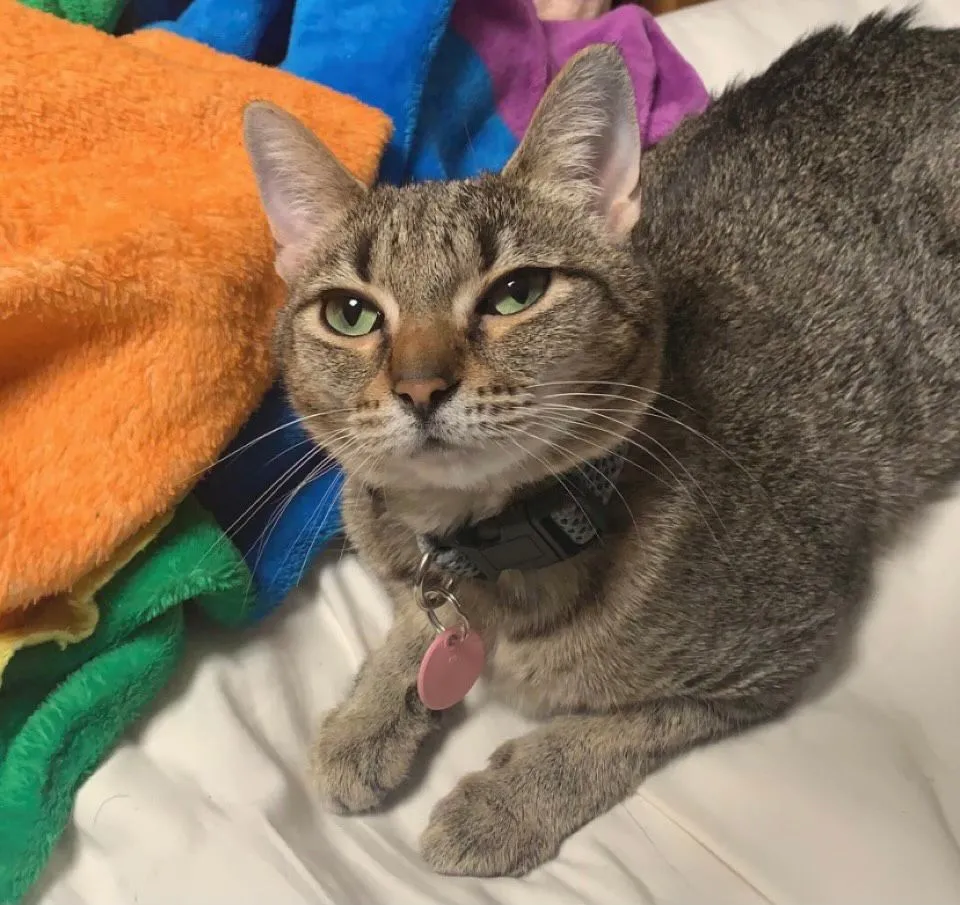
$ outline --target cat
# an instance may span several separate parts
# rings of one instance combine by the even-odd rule
[[[802,40],[759,76],[730,88],[643,157],[630,78],[615,48],[597,45],[574,57],[548,89],[519,148],[501,173],[455,182],[364,188],[293,116],[258,102],[245,113],[245,139],[290,296],[278,319],[275,350],[292,403],[313,435],[346,469],[343,511],[350,540],[396,601],[395,622],[382,647],[370,655],[345,702],[325,717],[311,762],[325,802],[339,813],[374,809],[407,778],[421,745],[443,722],[418,694],[418,666],[437,632],[417,601],[416,586],[425,548],[435,571],[446,534],[501,514],[551,488],[587,499],[570,484],[595,472],[612,487],[599,509],[607,524],[542,568],[507,569],[496,577],[438,572],[486,649],[490,686],[523,711],[545,718],[538,730],[507,743],[436,805],[420,843],[425,862],[444,875],[520,876],[555,856],[566,837],[631,794],[647,775],[683,752],[785,714],[804,699],[847,644],[869,591],[873,566],[925,502],[950,491],[960,456],[960,31],[920,28],[906,15],[879,15],[850,30],[829,27]],[[460,619],[446,606],[443,626]]]

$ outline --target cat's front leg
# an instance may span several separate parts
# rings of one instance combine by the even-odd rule
[[[439,724],[441,714],[428,710],[420,701],[416,686],[419,664],[435,633],[422,613],[411,603],[398,609],[396,619],[382,647],[372,653],[359,672],[353,689],[344,702],[328,714],[323,723],[312,753],[311,765],[316,784],[328,808],[338,813],[351,813],[369,810],[379,805],[389,793],[399,787],[408,775],[421,744]]]
[[[443,874],[470,876],[521,876],[554,857],[565,838],[630,795],[650,772],[670,758],[699,743],[731,733],[738,727],[738,721],[712,706],[687,700],[652,704],[617,714],[560,717],[526,736],[506,743],[492,755],[488,769],[466,776],[449,795],[437,804],[420,842],[421,854],[430,867]]]

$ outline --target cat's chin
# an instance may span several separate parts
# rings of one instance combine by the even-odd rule
[[[514,474],[520,471],[518,457],[508,455],[502,450],[459,447],[439,441],[430,441],[419,445],[406,455],[379,462],[378,475],[363,476],[379,486],[447,490],[473,490],[510,485]]]

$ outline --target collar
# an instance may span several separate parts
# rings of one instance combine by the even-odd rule
[[[554,477],[539,485],[534,494],[518,499],[498,514],[478,522],[465,525],[441,537],[423,535],[417,539],[421,550],[430,554],[436,567],[452,576],[494,581],[506,570],[530,571],[553,565],[572,558],[597,542],[606,530],[608,508],[624,463],[623,450],[617,450],[601,458],[584,463],[573,471]]]

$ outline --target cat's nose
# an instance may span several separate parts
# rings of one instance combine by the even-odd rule
[[[403,405],[425,420],[445,401],[456,391],[457,383],[449,381],[439,376],[397,380],[393,387],[393,391]]]

